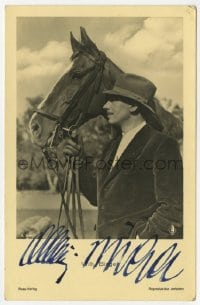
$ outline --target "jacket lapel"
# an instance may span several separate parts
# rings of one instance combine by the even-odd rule
[[[105,178],[109,173],[110,169],[109,162],[113,162],[111,161],[113,160],[116,153],[118,147],[121,140],[121,135],[119,136],[114,140],[113,141],[109,149],[104,157],[104,161],[106,165],[104,170],[102,171],[101,172],[101,179],[100,177],[101,184],[105,179]]]
[[[119,159],[119,163],[123,162],[123,160],[135,160],[141,152],[148,141],[150,137],[150,127],[149,125],[145,125],[136,135],[128,145],[126,149],[124,151]],[[114,176],[118,174],[120,170],[120,166],[117,166],[117,164],[112,168],[111,172],[109,167],[105,174],[105,179],[102,179],[102,184],[101,188],[111,180]],[[106,155],[105,161],[107,162],[109,159],[113,161],[116,152],[119,144],[120,140],[115,143],[115,144],[114,148],[109,155],[109,156]]]

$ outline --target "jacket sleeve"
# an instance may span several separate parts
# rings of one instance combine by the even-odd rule
[[[159,206],[157,209],[147,221],[138,223],[138,229],[137,231],[140,238],[151,238],[156,236],[159,238],[182,238],[183,208],[183,169],[182,160],[177,141],[171,138],[165,138],[158,147],[154,155],[153,165],[154,183],[154,189],[157,202]]]

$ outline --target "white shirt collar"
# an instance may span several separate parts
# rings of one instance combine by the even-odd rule
[[[122,137],[128,137],[133,138],[139,131],[141,129],[146,125],[146,121],[141,122],[140,124],[135,127],[131,129],[127,132],[122,132]]]
[[[127,132],[126,133],[122,133],[122,137],[117,150],[114,158],[113,161],[110,171],[112,170],[112,169],[115,165],[125,150],[129,144],[140,130],[146,125],[146,122],[144,120],[142,123],[133,128]]]

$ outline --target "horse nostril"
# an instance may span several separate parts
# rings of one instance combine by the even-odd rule
[[[40,125],[37,123],[33,123],[31,126],[32,132],[38,133],[40,129]]]
[[[37,131],[39,129],[39,125],[37,123],[33,125],[32,128],[33,131]]]

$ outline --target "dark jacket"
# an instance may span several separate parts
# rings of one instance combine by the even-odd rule
[[[91,203],[98,206],[97,234],[97,238],[105,238],[109,236],[112,238],[136,238],[137,234],[141,238],[154,238],[156,234],[160,238],[182,238],[183,199],[182,162],[178,144],[176,140],[146,125],[135,136],[123,153],[116,166],[109,172],[115,154],[121,138],[119,138],[110,143],[101,161],[97,162],[97,175],[92,177],[90,170],[90,166],[82,167],[80,174],[80,185],[82,193],[86,196]]]

